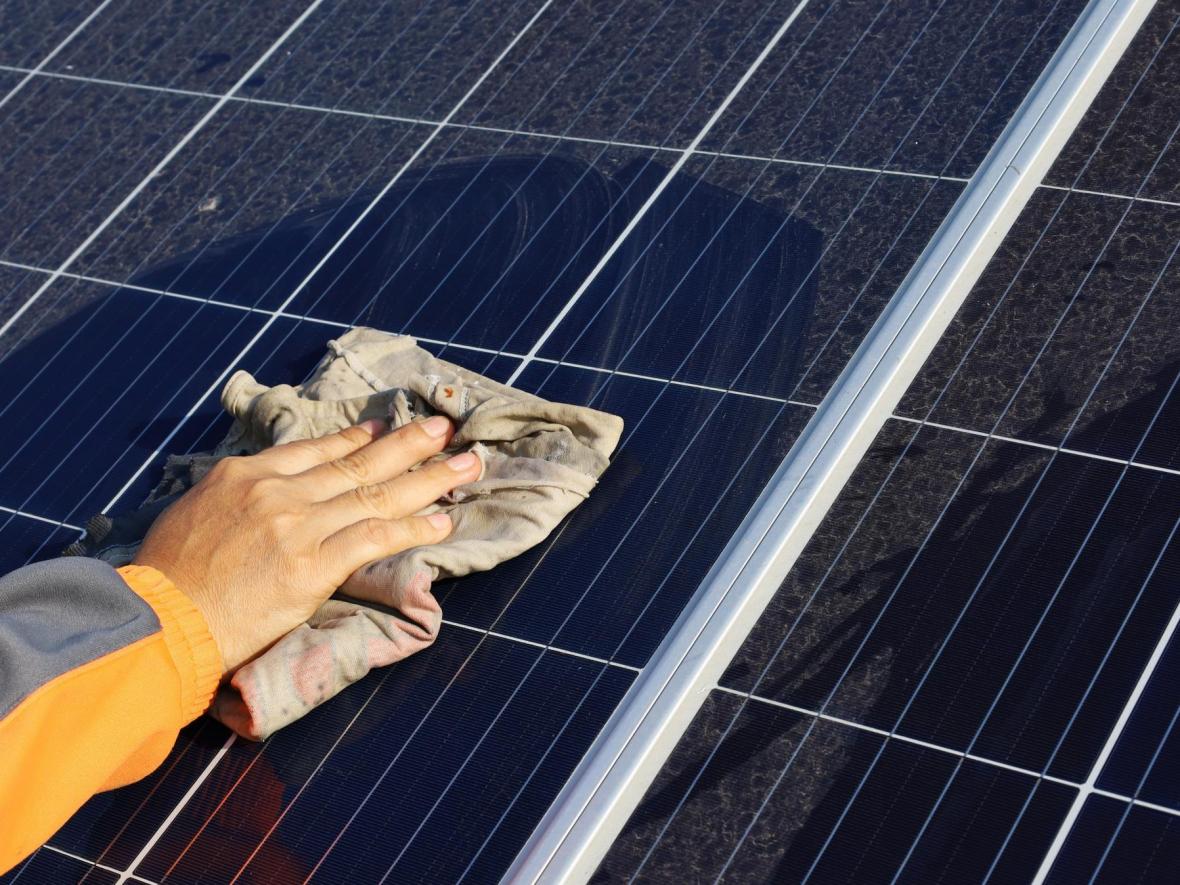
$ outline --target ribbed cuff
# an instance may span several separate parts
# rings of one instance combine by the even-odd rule
[[[181,712],[185,723],[194,720],[209,707],[223,670],[220,652],[200,611],[160,572],[148,566],[129,565],[116,569],[128,586],[151,606],[160,621],[164,639],[179,674]]]

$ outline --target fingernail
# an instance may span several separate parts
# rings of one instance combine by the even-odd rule
[[[440,531],[450,529],[452,520],[448,514],[440,512],[428,515],[426,518],[432,527]]]
[[[443,416],[440,415],[432,417],[421,423],[422,429],[430,436],[436,438],[441,437],[446,433],[450,426],[449,420]]]
[[[465,452],[449,458],[447,463],[450,468],[457,472],[463,472],[474,466],[477,460],[476,455],[470,452]]]

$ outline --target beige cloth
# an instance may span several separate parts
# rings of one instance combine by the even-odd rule
[[[359,327],[328,343],[328,352],[305,385],[267,388],[242,371],[228,381],[221,403],[237,420],[214,456],[256,452],[270,445],[327,434],[368,418],[386,416],[395,429],[417,418],[442,413],[454,420],[457,430],[444,457],[468,449],[478,454],[484,467],[479,480],[459,488],[423,512],[447,511],[453,519],[453,533],[441,544],[412,549],[362,567],[339,589],[346,596],[378,605],[381,609],[334,598],[323,605],[312,618],[234,674],[217,694],[211,713],[241,735],[263,739],[364,676],[373,667],[390,664],[432,644],[438,633],[443,613],[429,588],[434,581],[485,570],[536,545],[592,491],[622,433],[622,419],[590,408],[548,402],[433,357],[410,338]]]

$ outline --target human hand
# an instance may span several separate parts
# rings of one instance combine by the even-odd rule
[[[413,547],[440,542],[452,531],[448,515],[412,516],[457,486],[475,480],[481,468],[477,456],[467,452],[408,473],[412,467],[444,449],[454,429],[446,418],[437,416],[380,436],[382,421],[370,421],[318,439],[287,443],[251,456],[224,458],[194,487],[158,517],[133,561],[159,570],[201,610],[220,651],[227,672],[243,664],[305,620],[353,573],[366,563]]]

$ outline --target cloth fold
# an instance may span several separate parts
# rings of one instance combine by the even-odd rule
[[[410,338],[359,327],[328,343],[328,351],[305,384],[265,387],[243,370],[232,375],[222,394],[222,405],[236,419],[228,435],[213,452],[169,458],[160,484],[141,510],[113,519],[100,515],[90,522],[86,538],[65,552],[100,557],[118,566],[130,561],[152,521],[177,496],[197,482],[219,458],[235,454],[251,454],[275,444],[324,435],[370,418],[385,417],[394,429],[419,418],[443,413],[455,421],[456,431],[441,459],[468,449],[481,458],[482,475],[422,511],[450,513],[453,533],[441,544],[415,548],[369,564],[353,574],[340,589],[341,595],[370,605],[333,597],[309,620],[231,676],[219,689],[210,713],[246,738],[263,739],[364,676],[373,667],[389,665],[429,646],[438,635],[443,612],[430,590],[432,582],[488,569],[536,545],[592,491],[621,435],[622,419],[593,409],[546,401],[434,357]]]

